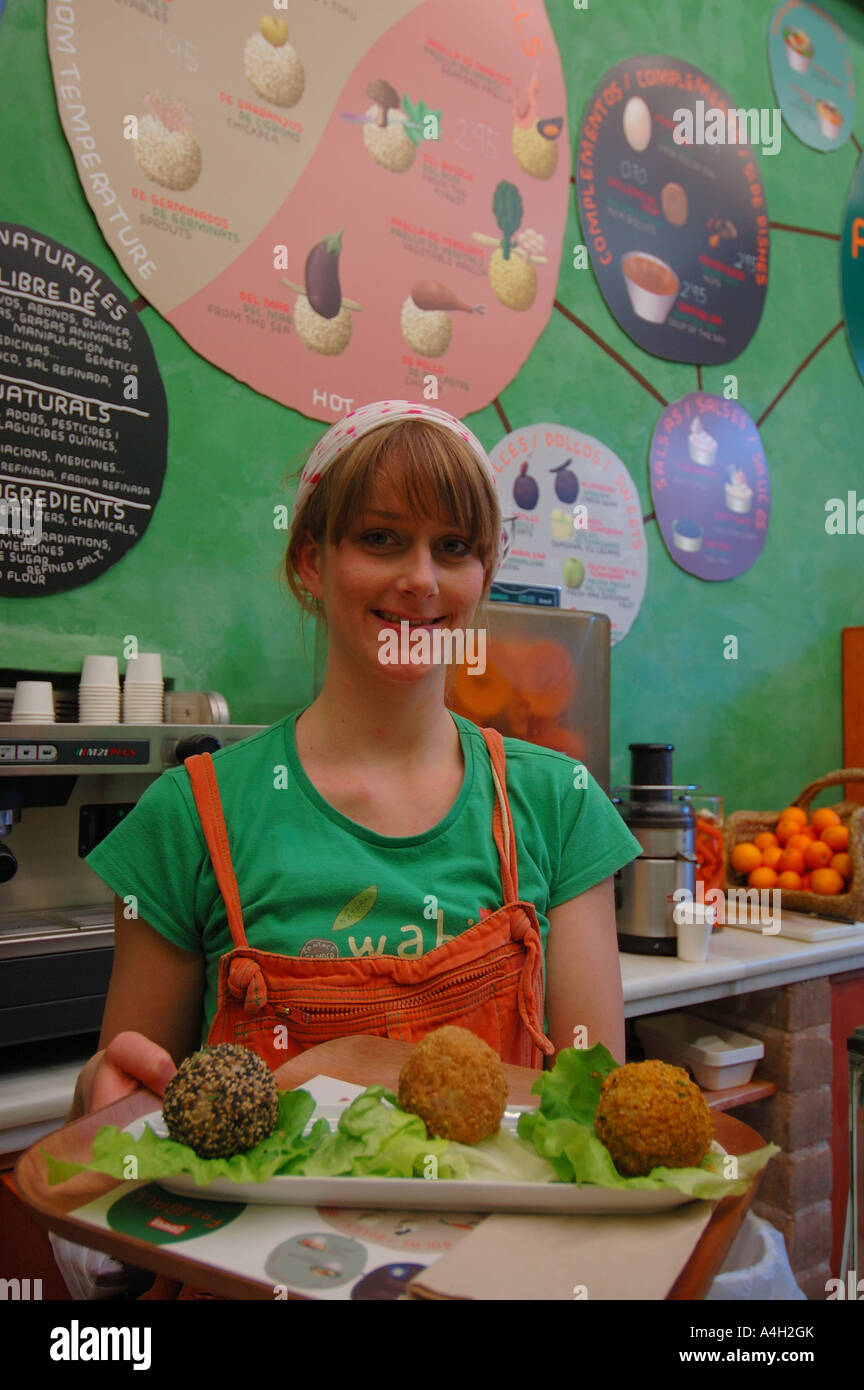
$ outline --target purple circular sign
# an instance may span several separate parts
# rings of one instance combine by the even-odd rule
[[[651,443],[650,468],[651,489],[657,521],[670,555],[683,570],[702,579],[715,581],[733,578],[749,569],[763,550],[770,513],[770,478],[757,427],[747,412],[734,401],[709,393],[690,393],[667,407],[656,424]]]

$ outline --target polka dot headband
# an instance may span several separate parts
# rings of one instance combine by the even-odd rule
[[[309,495],[335,461],[350,445],[373,429],[392,420],[421,419],[436,424],[454,434],[467,444],[495,488],[496,478],[486,451],[475,435],[457,418],[437,408],[405,400],[388,400],[368,404],[358,408],[333,425],[316,444],[301,474],[293,506],[291,522],[292,529]],[[501,525],[494,570],[500,567],[510,550],[511,536],[509,526]]]

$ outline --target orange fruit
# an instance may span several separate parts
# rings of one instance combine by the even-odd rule
[[[829,825],[840,825],[840,818],[835,811],[830,808],[819,808],[813,815],[810,823],[812,828],[819,834]]]
[[[760,849],[764,852],[768,848],[778,846],[777,836],[770,832],[762,832],[754,837],[753,843]]]
[[[788,819],[797,821],[802,826],[807,825],[807,813],[803,808],[796,806],[787,806],[780,814],[780,820]]]
[[[776,866],[779,873],[793,872],[798,875],[805,872],[807,867],[804,852],[798,848],[789,848],[788,844]]]
[[[801,876],[800,891],[812,891],[811,882],[811,873],[806,874]]]
[[[830,864],[832,853],[830,847],[820,840],[814,840],[805,851],[805,856],[807,867],[812,870],[826,867]]]
[[[845,851],[848,845],[849,837],[849,828],[842,824],[832,824],[825,827],[822,832],[820,838],[836,852]]]
[[[731,862],[736,871],[742,874],[746,874],[760,867],[763,862],[762,852],[752,842],[741,842],[733,848],[730,856]]]
[[[850,854],[844,853],[839,853],[834,855],[830,862],[830,868],[838,872],[847,880],[852,877],[852,867]]]
[[[781,820],[775,828],[775,832],[778,841],[783,847],[791,836],[800,833],[801,827],[798,821],[794,820]]]
[[[805,851],[810,844],[814,842],[816,837],[808,830],[803,830],[787,839],[786,846],[786,850],[795,849]]]
[[[801,876],[797,872],[789,871],[784,871],[779,874],[776,886],[781,889],[800,891],[801,886]]]
[[[773,888],[777,885],[778,875],[774,869],[763,867],[756,868],[748,875],[747,882],[750,887],[761,889],[769,889]]]
[[[811,876],[811,889],[816,893],[827,895],[835,895],[843,892],[845,887],[842,875],[831,867],[814,870]]]
[[[777,869],[779,861],[785,852],[780,846],[775,844],[763,850],[763,866],[768,867],[773,869]]]

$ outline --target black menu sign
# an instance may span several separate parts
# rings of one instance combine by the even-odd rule
[[[28,597],[62,592],[93,581],[121,559],[145,532],[161,492],[166,464],[168,407],[151,344],[130,302],[101,270],[66,247],[28,228],[0,222],[0,595]]]
[[[718,85],[691,64],[664,56],[630,58],[607,72],[588,101],[579,137],[576,184],[582,230],[602,294],[618,323],[641,348],[663,359],[708,365],[728,362],[743,351],[759,324],[768,282],[769,220],[760,171],[751,141],[769,156],[779,149],[778,121],[767,111],[738,109]]]

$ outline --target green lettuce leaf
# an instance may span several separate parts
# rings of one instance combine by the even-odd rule
[[[190,1147],[159,1136],[148,1126],[137,1140],[115,1126],[106,1126],[99,1130],[93,1141],[93,1158],[89,1163],[79,1164],[58,1161],[43,1149],[49,1184],[61,1183],[81,1171],[96,1170],[121,1179],[156,1179],[167,1176],[190,1175],[199,1186],[206,1186],[217,1178],[227,1178],[239,1183],[263,1182],[277,1173],[291,1172],[302,1159],[319,1144],[330,1128],[325,1120],[316,1121],[307,1137],[302,1134],[315,1108],[314,1098],[305,1090],[280,1092],[276,1130],[245,1153],[228,1158],[202,1159]]]

